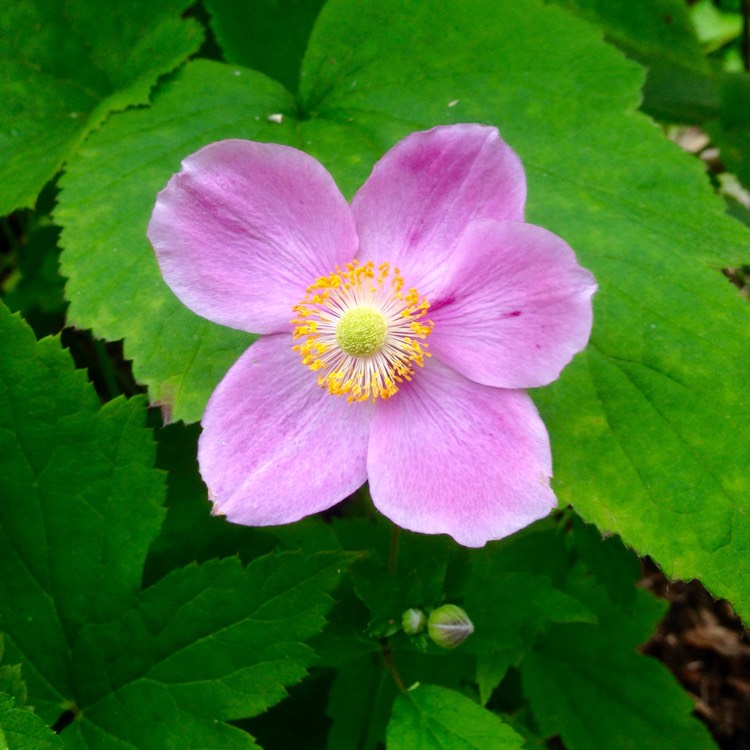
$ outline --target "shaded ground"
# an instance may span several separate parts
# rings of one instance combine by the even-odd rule
[[[726,601],[715,601],[698,581],[670,583],[652,563],[645,562],[642,586],[667,599],[671,604],[669,612],[656,634],[644,648],[644,652],[658,658],[668,666],[696,702],[696,714],[708,725],[722,750],[750,750],[750,637],[739,619]]]

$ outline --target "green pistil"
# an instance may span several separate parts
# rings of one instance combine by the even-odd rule
[[[336,330],[336,340],[341,349],[347,354],[358,357],[366,357],[378,351],[385,341],[387,333],[387,327],[385,319],[379,311],[371,307],[358,307],[347,311],[339,320]]]

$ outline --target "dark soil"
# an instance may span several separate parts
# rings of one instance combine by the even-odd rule
[[[750,637],[727,601],[714,599],[699,582],[670,582],[651,562],[645,562],[642,586],[670,602],[670,609],[656,634],[643,650],[666,664],[695,701],[695,714],[708,725],[721,750],[750,750]]]

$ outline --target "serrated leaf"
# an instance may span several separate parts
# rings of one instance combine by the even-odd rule
[[[4,750],[57,750],[63,748],[63,744],[59,736],[54,733],[32,710],[16,707],[14,697],[0,691],[0,747]]]
[[[5,154],[0,171],[0,216],[20,207],[32,207],[41,188],[56,172],[83,138],[112,112],[132,105],[147,103],[150,90],[160,76],[172,70],[201,45],[202,31],[194,21],[180,19],[190,0],[162,0],[157,3],[127,0],[108,3],[106,13],[85,0],[69,0],[64,5],[54,0],[13,0],[5,5],[0,21],[0,87],[4,94],[4,105],[0,114],[0,152]]]
[[[4,645],[2,636],[0,634],[0,692],[12,698],[17,706],[25,704],[27,699],[27,691],[25,683],[21,675],[21,664],[16,664],[12,665],[6,664],[2,664],[3,659]]]
[[[303,642],[322,629],[331,600],[328,596],[348,558],[341,554],[282,553],[259,558],[246,568],[235,558],[177,569],[142,592],[141,579],[147,547],[157,533],[162,519],[163,475],[153,469],[154,447],[141,399],[111,401],[100,409],[94,391],[54,338],[36,342],[29,328],[0,304],[0,469],[5,503],[0,504],[0,601],[9,662],[21,662],[29,691],[29,701],[50,724],[66,717],[72,721],[61,731],[66,747],[96,749],[187,747],[254,748],[249,734],[223,722],[263,711],[285,695],[285,686],[302,679],[315,655]],[[15,673],[6,667],[0,673],[5,691],[16,682]]]
[[[554,587],[549,579],[538,575],[514,572],[504,572],[489,566],[483,569],[481,565],[475,566],[467,589],[465,603],[475,628],[470,649],[477,653],[488,653],[494,650],[508,649],[532,643],[536,637],[550,622],[592,622],[597,619],[588,606],[573,596]]]
[[[520,664],[523,689],[540,730],[546,736],[560,736],[569,750],[585,750],[604,747],[620,750],[635,748],[668,750],[687,747],[704,750],[714,747],[709,732],[691,713],[694,705],[664,665],[638,652],[638,647],[648,640],[667,610],[667,603],[637,588],[633,599],[620,596],[613,600],[608,579],[591,575],[597,568],[587,569],[579,565],[568,569],[566,589],[586,604],[596,615],[597,623],[568,623],[556,625],[541,633]],[[614,546],[607,553],[613,566],[627,572],[632,555]],[[581,536],[580,525],[575,532]]]
[[[29,708],[25,706],[27,695],[26,685],[21,677],[21,665],[0,665],[0,749],[5,750],[53,750],[64,747],[59,737]],[[2,637],[0,637],[0,661],[2,661],[4,647]]]
[[[348,196],[364,181],[376,157],[411,130],[457,121],[493,122],[524,160],[529,182],[528,219],[564,236],[599,280],[592,343],[555,384],[534,394],[553,437],[557,493],[601,529],[618,533],[641,553],[652,555],[672,577],[701,577],[714,594],[729,598],[741,614],[750,616],[750,557],[742,553],[750,543],[749,404],[746,394],[748,308],[718,270],[745,261],[748,231],[726,216],[722,202],[714,196],[699,165],[666,140],[647,118],[636,113],[644,73],[601,40],[596,31],[561,9],[536,2],[470,0],[459,7],[437,2],[331,0],[319,15],[305,58],[297,102],[270,81],[228,66],[192,64],[158,96],[151,110],[119,115],[93,136],[65,179],[57,219],[64,224],[63,272],[68,276],[72,320],[112,340],[126,336],[126,352],[154,400],[173,405],[173,416],[197,420],[213,387],[250,338],[205,323],[180,307],[162,282],[143,235],[155,195],[186,154],[211,140],[237,136],[299,145],[324,162]],[[113,250],[128,258],[112,274]],[[285,115],[281,126],[267,121],[271,112]]]
[[[268,121],[268,114],[290,111],[293,103],[281,86],[251,71],[207,62],[188,64],[183,74],[163,89],[155,108],[130,112],[116,118],[82,147],[79,167],[63,177],[66,198],[55,215],[64,227],[62,243],[66,249],[62,263],[63,273],[68,277],[69,321],[81,327],[95,326],[97,334],[114,341],[125,337],[125,355],[134,359],[135,378],[149,386],[151,401],[161,404],[168,420],[196,421],[202,413],[212,383],[216,383],[241,352],[255,339],[251,335],[211,324],[188,312],[164,285],[145,234],[155,195],[165,184],[184,156],[213,140],[229,137],[276,141],[291,136],[287,128]],[[123,316],[120,304],[112,305],[113,299],[128,297],[131,314]],[[116,194],[118,210],[114,211],[111,196]],[[123,148],[130,155],[123,162]]]
[[[153,470],[154,445],[144,426],[145,411],[142,399],[112,401],[100,410],[98,400],[83,371],[75,371],[71,359],[54,337],[37,343],[31,330],[0,303],[0,470],[4,501],[0,506],[0,601],[4,601],[2,627],[7,632],[6,657],[9,662],[25,661],[24,675],[35,705],[50,723],[57,718],[63,695],[72,693],[70,647],[84,622],[113,618],[134,601],[147,549],[160,526],[163,478]],[[48,651],[47,659],[36,661],[42,643]]]
[[[478,705],[462,694],[449,689],[433,685],[424,685],[397,696],[387,734],[387,750],[433,750],[437,748],[449,748],[453,750],[517,750],[525,741],[496,715]]]
[[[144,576],[144,584],[151,584],[175,568],[216,558],[236,556],[246,563],[277,548],[310,552],[337,550],[340,546],[329,524],[318,518],[309,518],[293,524],[271,527],[248,527],[229,523],[222,517],[212,515],[206,487],[199,474],[196,457],[199,426],[177,423],[159,430],[156,465],[168,473],[167,497],[166,501],[167,511],[160,533],[149,549]]]
[[[746,372],[750,356],[745,341],[750,311],[717,269],[746,255],[748,232],[725,216],[723,206],[711,192],[698,164],[667,143],[646,119],[630,112],[642,74],[599,43],[589,31],[554,9],[533,3],[488,5],[478,0],[447,20],[445,7],[422,2],[397,15],[387,2],[367,10],[334,0],[322,12],[308,50],[302,98],[308,112],[324,119],[348,108],[357,112],[356,127],[387,135],[406,121],[493,120],[524,160],[529,178],[528,218],[566,237],[599,281],[592,343],[553,386],[535,393],[553,437],[557,494],[600,528],[618,532],[641,553],[652,554],[672,576],[700,577],[716,594],[730,598],[741,612],[750,615],[750,559],[744,553],[749,538],[750,448]],[[346,44],[333,42],[333,27],[348,18]],[[539,40],[540,28],[559,42]],[[502,32],[492,20],[502,17]]]
[[[180,724],[183,715],[198,727],[215,725],[215,743],[232,742],[234,730],[216,721],[255,716],[286,696],[285,687],[302,679],[315,658],[313,650],[302,642],[320,631],[325,623],[324,615],[333,601],[325,594],[335,586],[344,559],[338,554],[304,556],[296,552],[260,557],[244,569],[236,558],[176,570],[143,593],[139,606],[114,623],[84,628],[73,652],[80,698],[85,707],[85,719],[76,725],[76,734],[92,748],[107,746],[102,739],[109,733],[117,734],[128,747],[158,747],[149,737],[154,727],[145,723],[132,729],[124,722],[113,723],[119,704],[127,704],[136,715],[174,715],[175,725],[161,730],[165,738],[181,736]],[[248,747],[248,735],[242,741],[227,747]]]
[[[605,627],[581,624],[561,625],[543,636],[521,665],[524,690],[540,728],[547,736],[560,735],[569,750],[598,750],[603,747],[613,750],[624,750],[636,747],[645,750],[709,749],[715,747],[707,728],[691,715],[693,704],[664,665],[635,651],[635,643],[654,626],[654,609],[647,594],[640,594],[642,606],[628,616],[619,615],[619,622],[609,621]]]
[[[635,584],[642,576],[640,562],[635,554],[625,548],[619,538],[614,535],[604,539],[594,526],[584,524],[578,516],[570,514],[571,533],[567,537],[573,555],[578,558],[584,569],[584,576],[593,576],[606,592],[613,604],[626,611],[635,605],[637,593]],[[565,569],[570,571],[571,563]]]
[[[546,529],[541,525],[539,531],[510,539],[480,551],[473,556],[471,572],[465,595],[464,606],[474,625],[474,633],[461,648],[477,655],[476,679],[479,686],[481,703],[485,704],[510,667],[517,664],[532,647],[538,637],[554,623],[579,622],[596,622],[596,615],[584,601],[562,589],[563,581],[556,582],[547,575],[527,571],[530,556],[543,566],[551,563],[561,575],[569,568],[562,535],[556,529]]]

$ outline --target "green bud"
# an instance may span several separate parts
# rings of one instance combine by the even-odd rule
[[[456,605],[446,604],[432,611],[429,616],[427,625],[429,638],[440,647],[448,649],[456,648],[472,634],[474,630],[473,624],[465,611]]]
[[[425,614],[421,610],[414,608],[410,608],[403,613],[402,620],[402,627],[404,632],[408,635],[415,635],[421,632],[424,628],[427,621]]]

